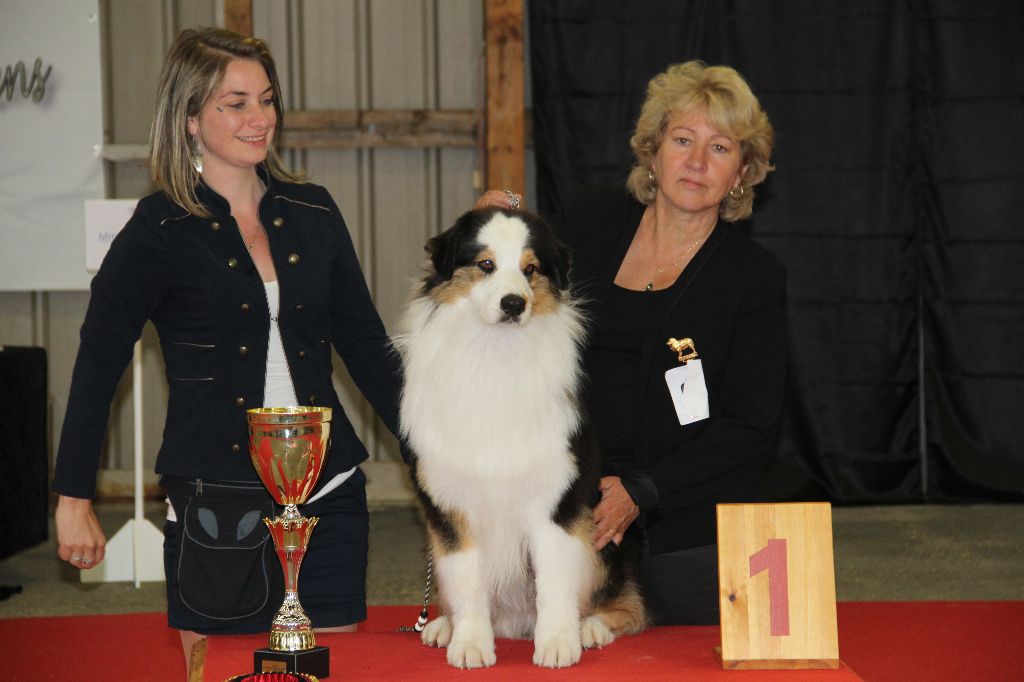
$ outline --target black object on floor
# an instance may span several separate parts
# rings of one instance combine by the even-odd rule
[[[23,588],[19,585],[10,586],[0,585],[0,601],[4,601],[14,595],[22,592]]]

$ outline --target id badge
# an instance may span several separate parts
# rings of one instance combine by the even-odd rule
[[[709,412],[707,390],[701,360],[693,358],[683,365],[672,368],[665,373],[665,378],[680,425],[685,425],[708,418]]]

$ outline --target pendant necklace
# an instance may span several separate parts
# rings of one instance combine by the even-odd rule
[[[251,237],[247,237],[247,236],[239,224],[239,232],[248,251],[251,253],[259,238],[259,230],[254,231]]]
[[[677,269],[679,270],[680,262],[696,248],[701,243],[707,238],[711,231],[697,239],[682,253],[671,263]],[[654,290],[654,280],[666,269],[667,265],[656,266],[655,272],[651,279],[645,287],[645,292],[650,292]]]
[[[254,231],[251,240],[246,241],[246,236],[239,223],[238,228],[243,239],[243,243],[246,245],[247,250],[251,253],[258,239],[259,233],[263,227],[260,224],[260,229]],[[258,178],[260,189],[260,196],[262,197],[265,193],[267,188],[262,179]]]

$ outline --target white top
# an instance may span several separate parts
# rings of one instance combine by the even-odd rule
[[[297,406],[298,404],[286,358],[284,352],[282,338],[278,322],[280,305],[278,282],[264,282],[270,317],[270,323],[264,392],[263,407],[280,407]]]
[[[264,393],[264,407],[280,407],[297,406],[298,403],[284,351],[282,338],[278,322],[280,306],[278,282],[264,282],[271,321],[269,334]],[[338,474],[329,481],[313,496],[307,500],[307,504],[321,498],[339,486],[354,473],[355,467],[345,472]]]

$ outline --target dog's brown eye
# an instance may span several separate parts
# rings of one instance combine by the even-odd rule
[[[479,269],[485,273],[489,273],[493,272],[494,268],[494,262],[488,259],[477,262]]]
[[[526,277],[530,277],[535,271],[536,273],[537,267],[533,264],[528,264],[523,270],[523,272]]]

